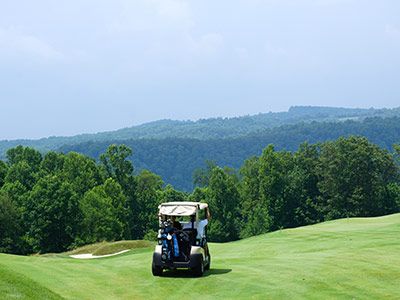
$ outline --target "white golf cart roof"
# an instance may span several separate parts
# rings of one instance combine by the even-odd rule
[[[204,209],[208,207],[208,204],[204,203],[196,202],[166,202],[168,203],[163,203],[158,207],[159,211],[159,215],[178,216],[188,216],[195,215],[198,210],[200,210]]]

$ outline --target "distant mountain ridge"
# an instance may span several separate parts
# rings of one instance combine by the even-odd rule
[[[154,139],[177,138],[187,138],[203,140],[214,139],[230,139],[257,133],[271,128],[303,122],[307,123],[315,121],[320,122],[340,122],[351,119],[357,121],[361,121],[369,117],[387,117],[400,116],[400,108],[386,109],[375,109],[343,108],[311,106],[295,106],[290,108],[287,112],[277,112],[261,113],[256,115],[227,118],[211,118],[192,121],[160,120],[118,130],[98,133],[94,134],[84,134],[68,137],[51,137],[34,140],[25,139],[0,141],[0,158],[4,157],[5,152],[10,148],[20,145],[31,146],[43,151],[55,150],[62,146],[88,142],[102,142],[110,140],[117,141],[131,139]]]
[[[291,151],[296,150],[302,142],[316,143],[334,140],[342,136],[346,137],[352,135],[365,136],[372,142],[391,151],[393,144],[400,144],[400,117],[390,117],[386,118],[374,117],[366,118],[361,121],[347,120],[340,122],[305,122],[271,128],[244,136],[222,139],[217,138],[205,140],[186,138],[144,139],[111,140],[105,141],[93,141],[72,145],[65,145],[57,150],[64,152],[75,151],[97,159],[107,148],[111,143],[121,143],[125,144],[133,149],[132,160],[136,170],[148,169],[162,177],[165,182],[179,189],[189,191],[193,188],[192,177],[194,170],[205,166],[205,160],[215,161],[218,165],[239,168],[244,160],[256,155],[260,155],[262,149],[272,143],[278,151],[283,149]]]

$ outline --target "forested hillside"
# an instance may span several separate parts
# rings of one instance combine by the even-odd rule
[[[27,254],[37,252],[59,252],[89,243],[127,239],[155,238],[158,224],[157,207],[159,203],[173,201],[205,201],[210,205],[213,217],[208,230],[210,241],[225,242],[283,228],[295,227],[338,218],[379,216],[400,211],[400,173],[399,164],[400,146],[395,146],[395,152],[391,153],[370,142],[365,138],[352,136],[316,145],[303,143],[296,152],[278,151],[271,145],[263,149],[261,155],[249,158],[236,170],[211,164],[206,168],[196,172],[195,180],[197,187],[191,194],[178,191],[169,186],[164,186],[160,176],[145,170],[135,175],[133,165],[127,158],[132,154],[131,149],[124,145],[111,145],[100,157],[99,163],[81,154],[73,152],[66,154],[49,152],[44,156],[34,149],[21,146],[8,150],[6,162],[0,160],[0,252]]]
[[[303,123],[272,128],[242,137],[225,139],[217,139],[203,140],[184,138],[150,139],[111,140],[102,142],[90,142],[61,147],[59,150],[63,152],[75,151],[97,159],[107,148],[111,143],[124,143],[133,149],[134,154],[131,158],[137,170],[148,169],[160,175],[166,183],[172,184],[176,188],[187,191],[191,191],[193,187],[192,180],[193,173],[197,168],[204,167],[206,160],[211,160],[220,165],[238,168],[247,157],[261,154],[262,149],[269,144],[274,144],[275,148],[279,150],[283,149],[294,151],[305,141],[312,143],[334,140],[342,136],[357,135],[366,137],[374,143],[391,151],[393,144],[400,142],[400,117],[382,118],[367,118],[360,122],[351,120],[340,122],[319,122]]]
[[[350,119],[361,121],[367,117],[387,117],[400,116],[400,108],[390,109],[356,109],[325,107],[317,107],[298,106],[290,108],[287,112],[269,113],[261,113],[257,115],[228,118],[219,118],[203,119],[196,121],[184,121],[162,120],[119,130],[94,134],[85,134],[69,137],[52,137],[35,140],[22,140],[0,141],[0,158],[4,158],[6,150],[19,145],[30,146],[42,151],[54,150],[64,145],[72,145],[85,142],[94,141],[99,141],[99,142],[112,140],[117,141],[131,139],[141,139],[190,138],[204,140],[211,139],[236,138],[259,132],[267,129],[285,125],[316,121],[321,122],[339,122]]]

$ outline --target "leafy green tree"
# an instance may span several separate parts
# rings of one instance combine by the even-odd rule
[[[318,200],[320,197],[320,192],[318,188],[319,177],[318,179],[317,169],[319,158],[319,145],[311,145],[304,142],[294,154],[294,167],[290,173],[289,177],[290,195],[288,195],[292,200],[293,207],[289,211],[293,214],[288,217],[292,220],[290,227],[299,226],[316,223],[323,220],[323,214],[320,212]]]
[[[188,196],[188,200],[190,201],[197,202],[205,202],[207,198],[208,188],[206,187],[204,188],[196,187],[192,193]]]
[[[394,158],[398,166],[400,167],[400,144],[395,144],[394,146],[393,144],[394,154]]]
[[[2,187],[5,182],[5,178],[8,172],[8,167],[6,163],[0,160],[0,188]]]
[[[13,253],[20,253],[20,239],[22,234],[21,229],[20,222],[21,220],[19,212],[17,208],[13,202],[6,193],[0,191],[0,252]]]
[[[398,182],[396,183],[391,183],[387,185],[389,195],[389,199],[393,199],[395,208],[395,212],[400,212],[400,183]]]
[[[134,211],[134,220],[135,226],[132,233],[135,238],[141,238],[149,231],[155,231],[158,226],[157,216],[158,206],[161,202],[163,181],[162,181],[161,177],[147,170],[142,170],[136,179],[136,194],[137,204],[136,211]]]
[[[17,207],[22,209],[25,207],[29,194],[29,190],[22,184],[18,181],[16,181],[12,183],[5,183],[3,187],[1,188],[0,192],[4,193],[7,197],[13,201]]]
[[[240,237],[243,238],[267,232],[269,229],[269,214],[266,208],[261,201],[260,192],[259,160],[258,157],[252,157],[245,161],[240,170],[241,181],[240,184],[240,189],[241,200],[240,205],[242,218],[241,219],[241,226]]]
[[[16,163],[15,163],[10,166],[7,174],[5,178],[5,182],[7,183],[11,183],[20,182],[26,189],[31,190],[36,182],[37,180],[38,175],[33,168],[27,161],[23,160]]]
[[[43,174],[43,176],[50,174],[56,175],[54,174],[59,173],[63,170],[63,169],[65,158],[66,157],[64,154],[55,152],[53,151],[49,151],[51,152],[46,153],[42,160],[40,168]]]
[[[80,203],[80,207],[83,217],[81,225],[81,234],[77,242],[79,244],[92,243],[102,241],[112,241],[122,239],[127,229],[127,224],[126,197],[123,195],[121,186],[114,180],[109,177],[103,185],[95,187],[86,193]]]
[[[108,148],[105,153],[100,156],[100,160],[102,164],[107,177],[115,178],[119,184],[126,190],[131,183],[130,178],[133,173],[133,167],[132,163],[128,159],[132,154],[132,150],[125,145],[121,145],[112,144]]]
[[[251,210],[247,212],[246,218],[244,222],[242,222],[242,228],[240,232],[240,237],[245,238],[257,235],[268,232],[270,229],[270,220],[269,213],[266,207],[259,203],[255,203]]]
[[[211,241],[223,242],[235,240],[239,238],[239,211],[240,196],[237,187],[236,180],[233,176],[228,174],[222,169],[217,167],[213,169],[210,179],[210,182],[207,191],[207,201],[212,212],[213,219],[209,226],[209,236]]]
[[[131,161],[128,160],[132,153],[132,149],[124,145],[120,145],[112,144],[107,148],[106,152],[100,155],[100,160],[105,178],[113,178],[120,184],[127,199],[126,203],[129,215],[128,217],[129,229],[125,238],[133,238],[138,236],[137,225],[136,221],[138,218],[138,212],[140,209],[140,205],[138,202],[136,190],[137,181],[133,173],[134,169]]]
[[[106,195],[111,198],[114,209],[117,217],[122,226],[123,229],[121,237],[126,239],[130,237],[129,228],[129,220],[130,214],[127,199],[120,184],[112,178],[108,178],[103,184]]]
[[[9,168],[6,176],[5,177],[4,182],[12,183],[18,181],[25,186],[28,190],[32,189],[33,185],[35,184],[42,159],[42,155],[36,150],[32,148],[20,146],[16,147],[8,150],[6,154],[8,164]]]
[[[167,185],[164,189],[159,191],[159,196],[160,202],[179,202],[186,201],[188,200],[188,196],[187,193],[175,190],[171,185]]]
[[[28,238],[26,234],[30,225],[27,216],[27,209],[29,194],[29,190],[23,185],[18,181],[11,183],[5,183],[0,190],[0,197],[2,196],[5,200],[6,206],[11,215],[13,216],[14,224],[19,224],[15,228],[13,235],[13,245],[12,250],[10,250],[11,253],[20,254],[27,254],[32,252],[32,248],[28,242]]]
[[[78,153],[74,152],[70,152],[65,156],[62,167],[62,176],[67,182],[71,183],[72,187],[77,194],[82,196],[85,192],[102,183],[102,180],[100,172],[94,160],[88,157]]]
[[[6,154],[7,162],[8,160],[9,165],[13,165],[18,163],[24,161],[31,167],[34,172],[36,172],[39,170],[42,159],[42,156],[39,151],[29,147],[18,146],[16,147],[8,150]]]
[[[264,149],[260,159],[260,168],[259,172],[260,180],[260,197],[263,204],[267,209],[269,216],[271,230],[275,230],[290,224],[290,215],[293,209],[291,198],[287,198],[289,183],[289,173],[293,167],[293,158],[291,154],[285,151],[279,152],[275,151],[273,146],[271,145]]]
[[[193,175],[193,183],[195,187],[207,187],[209,184],[210,179],[212,172],[213,169],[217,167],[217,165],[214,161],[206,160],[206,167],[204,168],[198,168],[194,170]]]
[[[391,196],[388,190],[388,184],[395,182],[398,175],[398,169],[395,164],[392,156],[386,151],[371,143],[365,138],[355,136],[347,138],[339,138],[337,141],[324,143],[321,148],[321,153],[318,173],[320,177],[319,186],[324,201],[323,205],[327,219],[344,217],[365,216],[376,216],[397,211],[395,201]]]
[[[66,250],[74,240],[76,236],[81,217],[79,207],[78,197],[74,192],[74,190],[70,183],[66,182],[60,177],[52,175],[48,175],[40,179],[34,187],[29,197],[26,209],[26,217],[28,224],[30,224],[28,235],[34,251],[45,252],[58,252]]]

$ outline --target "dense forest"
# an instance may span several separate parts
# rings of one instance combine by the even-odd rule
[[[392,152],[392,145],[400,142],[400,117],[382,118],[376,117],[374,118],[367,118],[360,122],[351,120],[340,122],[320,122],[302,123],[294,125],[289,125],[268,129],[246,136],[234,138],[201,140],[189,138],[145,139],[133,139],[121,141],[115,140],[100,142],[90,142],[61,147],[57,150],[65,153],[75,151],[89,156],[98,159],[110,144],[120,142],[133,149],[134,155],[130,157],[137,170],[147,169],[160,175],[166,183],[171,185],[180,190],[189,191],[193,190],[192,175],[195,169],[205,167],[205,160],[211,160],[220,165],[239,168],[246,158],[255,155],[260,155],[263,149],[269,144],[273,144],[277,150],[286,150],[293,151],[297,150],[300,144],[305,141],[312,143],[323,142],[336,139],[342,136],[358,135],[366,137],[372,142]]]
[[[390,152],[372,143],[365,138],[352,136],[317,144],[302,143],[296,151],[276,150],[271,144],[264,148],[261,155],[249,157],[238,169],[218,166],[209,161],[205,168],[196,170],[193,177],[196,188],[190,194],[175,190],[169,185],[165,186],[160,176],[146,170],[136,173],[129,159],[133,151],[125,145],[111,145],[100,156],[98,161],[73,151],[66,154],[50,151],[44,155],[32,148],[20,146],[8,150],[4,161],[0,161],[0,251],[19,254],[59,252],[81,245],[105,240],[110,241],[124,239],[155,239],[157,224],[157,207],[160,202],[189,200],[209,202],[212,213],[209,235],[211,241],[226,242],[282,228],[301,226],[337,218],[361,216],[365,217],[400,212],[400,146],[394,146],[394,151]]]
[[[357,109],[326,107],[295,106],[290,108],[287,112],[277,112],[261,113],[256,115],[228,118],[217,118],[203,119],[196,121],[185,121],[163,120],[153,122],[109,132],[102,132],[95,134],[83,134],[70,137],[50,137],[37,140],[22,140],[0,141],[0,159],[4,157],[7,150],[16,146],[21,145],[33,147],[43,152],[57,149],[64,145],[73,145],[78,143],[93,142],[107,142],[111,140],[120,141],[131,139],[155,139],[178,138],[198,139],[199,140],[237,138],[269,129],[285,125],[292,125],[304,122],[341,122],[346,120],[361,121],[368,117],[380,117],[384,118],[397,116],[400,117],[400,108],[388,109]]]

